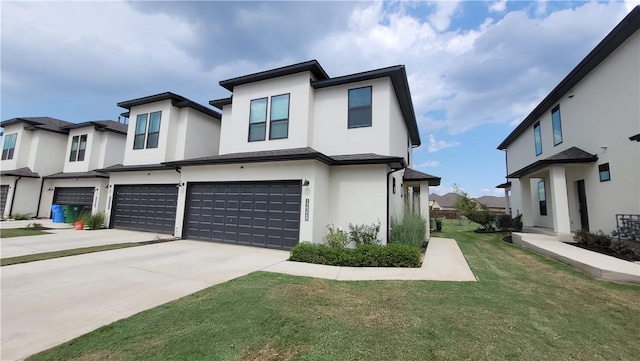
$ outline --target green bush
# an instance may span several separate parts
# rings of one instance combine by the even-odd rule
[[[328,246],[333,247],[344,248],[349,242],[348,238],[347,233],[340,229],[336,228],[332,224],[327,226],[329,232],[325,238],[325,242]]]
[[[468,219],[474,222],[479,224],[484,229],[491,229],[494,222],[494,216],[487,210],[482,210],[476,210],[472,211],[466,215]]]
[[[354,242],[356,246],[365,245],[378,244],[382,241],[378,238],[381,226],[379,221],[370,225],[360,224],[362,225],[354,225],[350,223],[348,226],[349,230],[349,239]]]
[[[401,221],[399,221],[394,217],[391,218],[391,226],[389,234],[389,243],[410,245],[420,247],[425,239],[426,237],[426,227],[427,227],[425,219],[419,214],[415,212],[405,211]]]
[[[600,231],[596,233],[592,233],[584,230],[578,230],[574,235],[574,240],[579,243],[589,246],[607,249],[611,247],[612,242],[612,238]]]
[[[12,216],[13,219],[16,220],[26,220],[31,219],[31,214],[29,213],[14,213]]]
[[[420,267],[420,250],[418,247],[398,244],[390,244],[386,246],[376,245],[362,245],[354,249],[333,247],[318,244],[300,243],[291,250],[290,257],[290,261],[302,262],[326,265],[357,267]]]
[[[512,219],[510,215],[506,214],[501,214],[503,215],[498,215],[496,218],[496,227],[501,230],[505,230],[511,228],[512,228]]]

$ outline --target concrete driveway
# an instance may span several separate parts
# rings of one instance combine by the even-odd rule
[[[184,240],[14,265],[1,267],[1,360],[22,359],[32,354],[52,347],[115,321],[179,298],[203,289],[285,261],[289,257],[289,252],[248,247]]]
[[[170,239],[174,238],[173,236],[142,232],[114,229],[90,230],[85,230],[77,231],[73,229],[51,229],[45,231],[51,234],[32,236],[4,238],[0,240],[0,258],[4,258],[20,256],[32,254],[89,247],[111,244],[149,241],[159,239]]]

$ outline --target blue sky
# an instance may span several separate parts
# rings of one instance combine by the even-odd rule
[[[549,92],[638,2],[528,1],[308,2],[20,2],[2,1],[1,5],[1,119],[34,116],[49,116],[73,122],[116,118],[123,110],[116,106],[117,102],[167,91],[175,92],[203,104],[230,94],[217,83],[225,79],[317,58],[331,77],[399,64],[406,66],[423,145],[414,151],[416,169],[442,177],[442,185],[433,191],[444,195],[456,182],[472,196],[501,194],[493,187],[505,181],[504,153],[495,148]]]

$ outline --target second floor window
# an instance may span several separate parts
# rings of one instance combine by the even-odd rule
[[[87,142],[87,135],[73,136],[72,141],[70,156],[69,159],[70,162],[80,161],[84,160]]]
[[[267,123],[269,130],[269,139],[271,140],[288,138],[289,110],[290,94],[281,94],[283,95],[271,96],[269,105],[269,98],[262,98],[251,100],[250,105],[249,134],[248,138],[249,142],[258,141],[265,141],[267,132]],[[267,122],[267,112],[269,115],[269,122]]]
[[[136,123],[133,149],[158,148],[161,116],[162,112],[154,112],[149,114],[139,114],[136,119]]]
[[[542,154],[542,143],[541,134],[540,123],[536,123],[534,126],[534,134],[535,148],[536,156]]]
[[[8,160],[13,159],[16,144],[17,134],[18,133],[11,133],[13,134],[8,134],[4,136],[4,140],[2,154],[1,159],[4,160]]]
[[[560,108],[558,104],[552,111],[552,121],[553,135],[554,145],[558,145],[558,144],[562,143],[562,128],[561,123]]]
[[[353,89],[348,90],[348,128],[369,127],[372,125],[372,86]]]

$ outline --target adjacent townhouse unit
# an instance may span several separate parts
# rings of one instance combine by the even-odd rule
[[[105,169],[110,172],[109,198],[113,199],[107,210],[111,227],[134,229],[173,234],[179,237],[282,249],[289,249],[300,241],[322,242],[329,224],[345,229],[351,224],[380,224],[382,242],[386,243],[390,217],[401,216],[406,206],[418,210],[428,219],[428,186],[439,185],[439,178],[411,169],[413,148],[421,144],[404,66],[397,66],[334,78],[329,77],[316,60],[305,62],[222,81],[220,85],[232,93],[229,97],[210,101],[211,105],[221,110],[221,114],[173,93],[165,93],[118,103],[129,112],[130,122],[123,164]]]
[[[523,225],[531,230],[539,228],[554,232],[561,238],[581,229],[609,233],[616,230],[621,215],[638,217],[640,211],[640,80],[640,7],[636,7],[580,62],[497,148],[505,151],[507,167],[507,182],[500,186],[510,195],[509,204],[513,215],[522,214]]]
[[[126,126],[110,120],[88,122],[77,124],[48,117],[25,117],[7,120],[0,123],[3,128],[3,151],[0,163],[1,172],[0,189],[0,207],[3,217],[7,218],[15,214],[27,214],[33,217],[49,217],[52,203],[82,205],[87,209],[95,213],[103,209],[106,204],[106,188],[108,175],[94,170],[122,161],[126,136]]]

